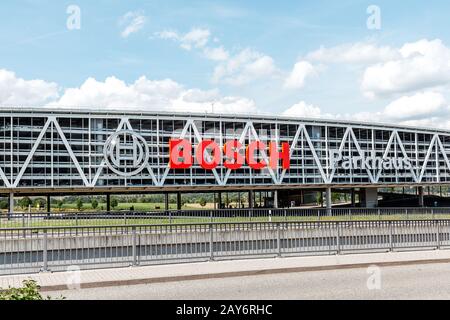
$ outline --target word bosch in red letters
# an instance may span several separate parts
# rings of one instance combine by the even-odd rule
[[[182,139],[172,139],[169,143],[169,152],[170,154],[169,165],[171,169],[188,169],[192,167],[195,160],[204,170],[212,170],[218,167],[222,163],[225,168],[232,170],[237,170],[241,168],[246,164],[251,168],[255,170],[260,170],[269,167],[273,169],[277,169],[281,160],[283,169],[290,169],[290,146],[286,142],[281,144],[281,152],[276,142],[269,142],[268,148],[264,142],[258,141],[251,142],[245,149],[245,154],[243,154],[244,146],[237,140],[230,140],[225,143],[222,150],[216,142],[212,140],[204,140],[198,144],[195,150],[195,154],[193,154],[193,147],[189,140]],[[265,159],[258,159],[258,155],[265,155]]]

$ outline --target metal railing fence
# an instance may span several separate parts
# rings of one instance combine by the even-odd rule
[[[450,208],[424,208],[414,207],[412,208],[334,208],[330,209],[322,208],[298,208],[276,209],[261,208],[249,209],[189,210],[154,211],[144,212],[118,211],[106,213],[86,212],[21,213],[11,214],[4,213],[0,214],[0,228],[12,228],[64,226],[86,226],[148,224],[175,224],[221,222],[276,222],[299,221],[340,221],[391,220],[421,220],[450,219]]]
[[[450,220],[402,220],[398,221],[374,221],[264,222],[208,223],[144,225],[122,225],[100,226],[19,228],[0,229],[0,274],[13,274],[46,271],[60,271],[74,265],[84,269],[92,268],[162,264],[177,262],[198,261],[252,257],[263,257],[341,254],[358,251],[364,252],[405,250],[442,249],[450,247]]]

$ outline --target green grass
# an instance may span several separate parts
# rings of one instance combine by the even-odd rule
[[[114,208],[114,210],[128,210],[133,206],[135,211],[142,211],[157,210],[158,206],[160,210],[165,208],[165,203],[142,203],[138,202],[136,203],[119,203],[118,207]],[[82,210],[87,211],[91,211],[89,212],[96,211],[101,212],[103,207],[103,211],[106,210],[106,203],[99,203],[99,204],[96,210],[93,209],[90,203],[84,203],[82,209]],[[61,210],[63,211],[72,210],[78,210],[76,204],[77,203],[64,203]],[[176,210],[176,204],[169,204],[169,210]],[[58,212],[58,208],[52,208],[52,211]]]
[[[211,220],[207,217],[197,218],[158,218],[135,218],[99,219],[82,219],[82,214],[80,214],[80,218],[76,220],[23,220],[18,219],[11,221],[4,219],[0,222],[0,228],[40,227],[49,226],[73,227],[76,226],[100,226],[137,225],[152,225],[200,223],[209,223]],[[351,218],[347,216],[335,217],[320,217],[320,220],[317,216],[299,217],[294,216],[280,217],[272,217],[271,222],[292,222],[297,221],[301,222],[328,221],[372,221],[381,220],[386,221],[407,220],[432,220],[432,215],[404,215],[399,214],[395,215],[352,216]],[[269,217],[228,217],[226,218],[213,218],[213,222],[219,223],[260,222],[269,222]],[[450,219],[450,215],[436,215],[435,218],[442,219]]]
[[[113,208],[113,210],[130,210],[131,207],[134,207],[134,211],[139,212],[165,210],[165,203],[147,203],[137,202],[135,203],[119,203],[117,207]],[[61,208],[62,209],[57,208],[55,204],[52,204],[51,210],[56,213],[61,212],[70,212],[72,211],[77,212],[78,210],[76,203],[64,203]],[[98,203],[98,207],[95,209],[93,209],[91,203],[84,203],[80,211],[89,212],[93,212],[104,213],[106,210],[106,203]],[[182,206],[182,210],[207,209],[211,209],[215,206],[211,203],[207,203],[205,207],[201,207],[198,203],[187,203]],[[28,212],[28,209],[23,209],[18,206],[15,206],[14,211],[18,213],[23,212]],[[47,208],[40,208],[39,210],[36,208],[31,208],[32,212],[45,212]],[[169,203],[169,210],[176,210],[177,208],[176,203]],[[6,214],[6,209],[2,211]]]

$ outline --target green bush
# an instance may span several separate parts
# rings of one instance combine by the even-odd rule
[[[40,287],[35,280],[23,280],[23,287],[19,288],[15,288],[1,289],[0,287],[0,300],[50,300],[50,296],[45,298],[40,294]]]
[[[79,197],[76,201],[76,206],[79,211],[83,208],[83,200],[80,198]]]
[[[24,197],[18,201],[19,206],[23,209],[21,210],[28,208],[31,204],[32,206],[32,200],[28,197]]]
[[[117,199],[116,198],[112,198],[111,201],[110,205],[114,210],[119,204],[119,203]]]
[[[98,201],[96,199],[92,199],[91,204],[92,209],[95,209],[93,210],[97,209],[98,205]]]
[[[7,207],[9,206],[7,201],[3,200],[1,201],[0,202],[0,209],[4,210],[9,208]]]

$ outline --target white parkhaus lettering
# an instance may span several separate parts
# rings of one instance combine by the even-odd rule
[[[367,170],[365,169],[374,170],[410,170],[412,166],[410,159],[406,157],[388,157],[376,156],[375,151],[362,151],[360,155],[355,156],[351,155],[345,155],[338,150],[329,150],[330,160],[330,164],[332,169],[336,169],[341,168],[345,170],[358,169]]]

